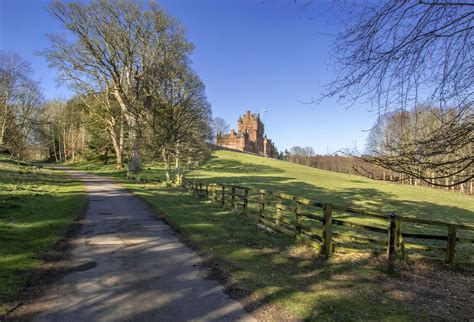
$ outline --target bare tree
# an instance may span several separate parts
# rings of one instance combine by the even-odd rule
[[[36,123],[36,119],[42,107],[42,96],[38,84],[32,80],[31,75],[32,71],[28,63],[22,60],[18,55],[4,52],[0,52],[0,60],[2,63],[0,66],[0,149],[9,152],[12,158],[19,160],[23,158],[29,145],[34,144],[34,132]]]
[[[313,148],[308,146],[306,147],[304,147],[304,155],[308,157],[311,157],[315,156],[315,152]]]
[[[418,138],[430,138],[432,130],[442,126],[440,113],[439,109],[428,106],[419,106],[415,109],[389,113],[382,116],[377,122],[370,133],[367,148],[367,154],[362,159],[391,170],[397,173],[409,174],[406,180],[422,180],[431,185],[449,187],[469,181],[472,174],[472,149],[471,144],[461,144],[457,142],[450,142],[454,135],[449,136],[441,142],[430,142],[426,140],[422,141]],[[445,124],[449,122],[459,122],[457,111],[445,114],[442,119]],[[436,149],[439,144],[443,146],[442,150]],[[419,151],[424,149],[423,158],[420,157],[421,153]],[[457,140],[463,140],[459,136]]]
[[[108,136],[112,145],[115,154],[116,168],[119,169],[124,167],[126,126],[125,121],[125,114],[123,110],[115,99],[113,95],[104,91],[103,93],[91,93],[88,95],[80,95],[79,97],[83,103],[87,108],[85,111],[89,119],[95,123],[95,129],[90,128],[88,129],[96,134],[104,129]],[[97,127],[98,124],[102,124],[102,128]]]
[[[229,130],[229,125],[224,119],[220,117],[217,117],[212,120],[212,128],[214,139],[216,139],[221,135],[227,133]]]
[[[121,108],[129,129],[130,151],[128,170],[132,172],[139,171],[141,166],[141,132],[146,106],[142,100],[146,79],[154,65],[166,59],[170,44],[187,48],[192,46],[184,40],[184,32],[174,20],[169,17],[157,4],[150,2],[147,9],[143,9],[137,2],[121,0],[94,0],[87,4],[78,1],[64,2],[57,0],[50,6],[50,13],[59,20],[67,31],[69,35],[50,35],[52,48],[43,53],[61,73],[60,79],[68,81],[81,94],[105,93],[113,96]]]
[[[399,140],[396,145],[391,146],[392,153],[373,155],[365,160],[428,182],[438,179],[450,178],[444,183],[438,180],[438,184],[449,186],[459,184],[473,179],[472,165],[474,161],[473,152],[473,128],[472,115],[474,92],[474,3],[462,1],[387,1],[365,2],[351,8],[345,29],[337,38],[333,54],[337,68],[337,78],[327,88],[322,98],[335,97],[342,103],[349,105],[361,100],[370,102],[380,113],[409,109],[423,103],[437,108],[429,128],[424,128],[427,124],[414,120],[413,134],[410,140]],[[461,156],[455,154],[456,150],[468,151]],[[426,166],[435,169],[428,176]]]
[[[161,158],[165,164],[167,180],[171,180],[171,172],[173,159],[177,170],[183,161],[198,161],[206,151],[205,140],[211,139],[211,110],[205,94],[205,89],[204,85],[197,75],[190,69],[185,59],[176,59],[180,56],[174,56],[174,62],[168,61],[155,70],[154,76],[149,79],[148,86],[150,90],[146,101],[150,106],[149,120],[151,133],[150,133],[152,145],[160,147]]]

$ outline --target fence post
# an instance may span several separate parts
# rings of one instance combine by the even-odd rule
[[[235,209],[235,187],[232,187],[231,190],[231,203],[232,209]]]
[[[248,201],[249,191],[246,187],[246,189],[244,189],[244,193],[243,208],[243,213],[246,214],[247,214],[248,208]]]
[[[389,229],[388,250],[388,269],[389,273],[393,273],[395,269],[395,240],[396,220],[396,216],[395,212],[390,212],[389,215],[390,224]]]
[[[221,204],[223,208],[225,205],[225,187],[226,186],[222,185],[221,198]]]
[[[295,224],[296,238],[297,240],[301,240],[302,238],[302,234],[301,236],[302,230],[302,226],[301,209],[301,205],[299,201],[295,200],[295,206],[294,210],[296,219]]]
[[[205,186],[206,199],[209,199],[209,185],[207,182]]]
[[[449,224],[448,229],[448,236],[446,252],[446,263],[450,264],[454,264],[454,260],[456,241],[457,237],[456,236],[456,226],[452,224]]]
[[[200,198],[204,197],[203,188],[203,184],[201,183],[199,183],[199,196]]]
[[[281,213],[281,209],[283,204],[282,203],[282,199],[280,195],[278,193],[277,197],[278,201],[276,206],[275,221],[276,225],[280,225]]]
[[[333,204],[327,203],[323,205],[323,242],[322,249],[325,256],[327,257],[331,256],[333,252],[332,231],[332,205]]]
[[[265,192],[261,190],[259,192],[259,214],[261,218],[264,217],[265,205]]]
[[[212,201],[215,203],[217,199],[216,190],[217,187],[216,184],[212,184]]]
[[[406,258],[405,247],[405,246],[401,230],[401,219],[397,217],[396,216],[395,223],[395,242],[396,250],[400,250],[401,257],[404,259]]]

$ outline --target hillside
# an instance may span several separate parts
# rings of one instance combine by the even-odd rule
[[[217,204],[167,184],[158,183],[154,180],[125,180],[125,170],[115,170],[113,165],[94,164],[89,162],[75,165],[78,169],[106,176],[113,176],[135,195],[145,199],[171,226],[180,231],[189,243],[209,259],[215,273],[228,279],[227,287],[237,296],[242,296],[243,301],[252,304],[249,309],[270,319],[333,320],[424,320],[454,317],[461,319],[472,315],[470,307],[462,305],[470,296],[469,287],[472,278],[466,274],[450,274],[452,267],[439,266],[439,273],[430,261],[419,265],[414,252],[409,252],[410,266],[401,265],[402,279],[387,276],[384,269],[387,261],[370,245],[366,251],[358,254],[337,252],[329,260],[319,257],[305,246],[282,234],[270,234],[258,228],[253,221]],[[231,183],[283,191],[341,204],[354,204],[384,211],[391,209],[422,217],[442,219],[446,217],[464,222],[473,222],[473,198],[442,191],[372,181],[362,177],[348,176],[289,163],[235,152],[216,151],[208,162],[187,174],[188,178],[204,182]],[[143,171],[136,175],[136,179],[164,179],[163,166],[156,162],[145,164]],[[471,260],[472,249],[457,247],[457,257],[465,261]],[[433,298],[444,298],[442,304],[432,301]],[[428,227],[419,227],[421,233],[428,233]]]
[[[364,207],[380,213],[386,213],[393,210],[401,215],[405,215],[464,223],[474,223],[474,197],[431,188],[410,186],[372,180],[364,177],[337,173],[308,167],[274,159],[264,158],[242,153],[227,151],[215,151],[207,163],[189,173],[188,177],[196,180],[215,183],[231,183],[271,190],[280,191],[321,201],[343,205]]]

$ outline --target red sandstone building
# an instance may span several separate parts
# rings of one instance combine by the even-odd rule
[[[264,125],[260,118],[259,114],[251,114],[249,110],[243,116],[239,117],[237,124],[238,124],[238,130],[237,134],[233,128],[229,134],[220,134],[217,138],[217,145],[242,151],[258,154],[269,157],[274,157],[277,151],[270,139],[268,139],[264,133]]]

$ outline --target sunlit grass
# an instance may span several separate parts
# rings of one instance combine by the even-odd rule
[[[65,232],[68,226],[77,216],[84,201],[84,193],[82,185],[78,182],[68,179],[61,172],[44,169],[35,165],[24,163],[19,165],[0,156],[0,315],[7,310],[7,303],[11,298],[27,281],[27,272],[37,269],[42,265],[41,254],[52,247]]]
[[[279,191],[324,202],[329,202],[346,206],[357,206],[372,210],[382,214],[394,211],[400,215],[465,223],[474,223],[474,197],[426,187],[417,187],[373,180],[360,176],[339,173],[313,168],[273,159],[258,157],[246,154],[226,151],[215,151],[210,161],[188,174],[189,178],[216,183],[238,184],[251,187]]]
[[[258,157],[247,154],[224,151],[216,151],[208,162],[187,174],[188,178],[203,182],[223,184],[234,184],[248,187],[282,192],[296,196],[306,197],[320,202],[365,209],[383,215],[393,210],[399,215],[446,222],[474,224],[474,197],[444,190],[425,187],[418,187],[372,180],[364,177],[339,173],[313,168],[273,159]],[[407,223],[402,224],[402,232],[447,235],[447,227],[443,226]],[[367,224],[383,228],[388,226],[387,220],[361,216],[355,216],[339,211],[334,211],[333,216],[357,223]],[[463,262],[474,262],[474,245],[470,243],[458,243],[456,259]],[[334,226],[334,232],[349,232],[384,240],[387,236],[359,229],[350,229],[346,227]],[[366,245],[350,242],[337,245],[340,251],[354,246],[377,250],[377,245]],[[407,240],[421,245],[445,247],[446,241],[417,240]],[[444,253],[440,251],[421,252],[423,256],[427,256],[444,259]],[[458,236],[474,238],[474,230],[458,229]],[[320,228],[320,224],[312,220],[303,220],[306,227]],[[294,222],[295,216],[291,211],[283,211],[282,216]],[[269,203],[267,209],[269,214],[273,216],[275,197]],[[323,210],[309,207],[305,211],[322,214]],[[256,211],[258,206],[255,200],[249,204],[249,209]],[[409,250],[408,255],[420,255],[419,251]],[[292,202],[286,202],[290,207]]]
[[[154,184],[132,183],[124,182],[124,186],[151,204],[173,226],[183,232],[192,244],[196,245],[209,257],[217,261],[220,269],[227,275],[231,286],[251,294],[257,304],[256,309],[272,311],[275,304],[288,312],[292,318],[329,321],[344,320],[350,321],[365,320],[415,320],[415,316],[423,317],[425,313],[414,313],[401,303],[382,303],[386,299],[374,297],[379,286],[374,280],[378,275],[383,277],[384,273],[369,263],[368,257],[362,257],[353,261],[339,262],[331,260],[324,262],[312,255],[306,247],[297,244],[291,239],[279,234],[273,235],[259,230],[254,223],[242,216],[174,188],[167,188]],[[151,186],[154,192],[149,194]],[[298,256],[301,252],[307,255]],[[284,320],[287,316],[279,316]]]
[[[298,319],[325,321],[378,320],[399,321],[428,319],[433,312],[418,310],[402,299],[395,300],[382,292],[380,283],[387,275],[371,262],[372,252],[346,257],[337,254],[329,260],[324,260],[309,252],[308,248],[281,234],[272,235],[257,229],[256,225],[247,218],[185,192],[157,183],[132,182],[125,180],[125,171],[98,164],[79,165],[95,173],[116,177],[130,190],[150,203],[169,223],[180,231],[209,258],[218,262],[219,268],[228,278],[228,287],[240,289],[251,296],[258,309],[271,311],[274,305],[281,307]],[[235,184],[289,193],[321,201],[367,208],[380,213],[395,210],[406,215],[462,222],[472,222],[473,198],[427,188],[419,188],[379,182],[356,176],[350,176],[242,154],[218,151],[209,162],[187,174],[189,178],[204,182]],[[138,177],[144,179],[163,178],[163,167],[156,163],[146,165]],[[367,219],[372,225],[381,224],[378,219]],[[288,317],[278,316],[282,320]]]
[[[224,151],[216,151],[206,163],[187,173],[187,178],[205,183],[234,184],[248,187],[282,192],[319,201],[365,209],[383,215],[393,210],[399,215],[449,222],[474,224],[474,197],[453,192],[425,187],[417,187],[373,180],[359,176],[337,173],[308,167],[278,160],[259,157],[247,154]],[[418,233],[447,235],[447,227],[441,226],[407,223],[403,222],[401,231]],[[358,217],[336,210],[332,215],[349,221],[372,225],[383,228],[387,227],[387,220],[369,217]],[[104,166],[99,164],[84,163],[80,165],[99,174],[111,175],[120,178],[125,177],[125,170],[118,171],[111,165]],[[164,179],[163,167],[158,163],[144,164],[144,169],[137,176],[144,179]],[[456,259],[466,262],[474,262],[474,245],[469,243],[458,243]],[[363,230],[357,230],[335,226],[335,231],[350,231],[362,235],[383,239],[387,236]],[[419,240],[411,241],[423,245],[431,245],[445,247],[446,241]],[[252,199],[249,203],[249,209],[256,212],[258,208],[255,192],[250,192]],[[275,198],[267,197],[267,212],[273,216]],[[474,231],[458,229],[458,236],[474,238]],[[307,227],[320,228],[320,224],[312,220],[303,220]],[[445,255],[439,251],[426,253],[425,255],[443,259]],[[283,211],[282,216],[294,222],[294,214],[290,211]],[[306,211],[321,214],[321,209],[307,207]],[[375,251],[378,246],[362,245]],[[407,251],[411,255],[416,255],[418,251]],[[349,245],[339,245],[339,249],[343,249]],[[292,202],[287,202],[290,207]]]

